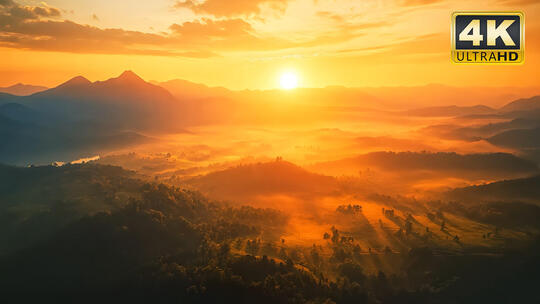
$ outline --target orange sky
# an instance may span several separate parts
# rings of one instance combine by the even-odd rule
[[[106,79],[126,70],[133,70],[147,80],[165,80],[180,78],[209,85],[240,89],[273,88],[279,86],[279,74],[291,69],[298,74],[301,86],[310,87],[341,85],[352,87],[418,85],[434,83],[462,86],[539,86],[540,47],[540,2],[535,0],[462,1],[416,0],[179,0],[132,1],[128,0],[54,0],[46,1],[0,0],[0,87],[19,82],[53,86],[81,73],[91,80]],[[450,58],[450,14],[458,10],[520,10],[526,14],[526,41],[525,64],[520,66],[464,66],[452,64]]]

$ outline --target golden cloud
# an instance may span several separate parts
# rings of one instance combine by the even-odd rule
[[[206,0],[202,2],[191,0],[183,0],[181,1],[177,1],[175,5],[176,8],[187,8],[198,14],[205,14],[220,17],[228,17],[244,15],[244,16],[251,15],[257,15],[261,13],[261,6],[267,6],[275,10],[284,11],[286,8],[288,0],[229,0],[225,1],[221,0]]]
[[[79,24],[68,20],[56,20],[60,15],[60,10],[44,5],[37,7],[19,5],[9,0],[0,0],[0,46],[5,47],[45,51],[53,51],[83,53],[155,55],[159,56],[178,56],[200,58],[219,56],[223,52],[276,51],[285,49],[318,47],[322,45],[334,44],[350,40],[363,35],[362,29],[384,26],[384,23],[351,23],[343,19],[331,17],[340,23],[327,32],[317,33],[301,40],[292,40],[288,38],[274,37],[268,34],[260,36],[249,22],[241,18],[216,19],[208,17],[182,23],[174,23],[169,27],[170,33],[146,33],[115,28],[103,29],[95,26]]]

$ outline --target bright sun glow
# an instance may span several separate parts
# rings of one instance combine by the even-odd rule
[[[290,90],[298,87],[298,78],[296,74],[291,72],[285,72],[287,73],[283,73],[280,77],[280,85],[282,89]]]

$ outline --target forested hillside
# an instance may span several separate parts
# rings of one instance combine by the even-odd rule
[[[2,254],[0,258],[0,288],[4,295],[17,296],[20,301],[69,302],[175,303],[187,301],[197,303],[454,303],[502,302],[539,299],[533,287],[539,282],[538,242],[516,243],[522,253],[515,253],[511,246],[497,255],[487,256],[440,254],[437,248],[428,246],[412,248],[398,253],[388,249],[380,252],[361,248],[335,228],[329,232],[327,245],[304,248],[289,244],[280,238],[288,222],[288,215],[276,210],[247,207],[229,207],[223,203],[210,201],[197,192],[147,182],[132,172],[116,167],[85,164],[57,167],[16,168],[4,166],[0,168],[3,184],[0,194],[2,215]],[[401,271],[394,273],[367,273],[362,265],[373,261],[397,265]],[[42,202],[38,204],[24,204],[28,200]],[[341,208],[341,213],[351,209]]]

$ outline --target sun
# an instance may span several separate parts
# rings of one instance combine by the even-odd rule
[[[287,90],[294,89],[298,87],[298,77],[295,73],[291,72],[286,72],[280,75],[280,84],[281,88]]]

